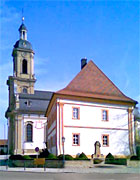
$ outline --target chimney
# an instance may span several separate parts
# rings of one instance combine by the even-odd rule
[[[87,58],[85,57],[86,58],[82,58],[81,61],[81,69],[85,68],[83,67],[86,66],[87,62]]]

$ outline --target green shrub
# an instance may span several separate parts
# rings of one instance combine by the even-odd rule
[[[109,164],[122,165],[127,165],[127,159],[125,158],[117,158],[113,159],[105,159],[105,164]]]
[[[22,155],[11,155],[9,158],[9,159],[14,160],[23,160],[24,159]]]
[[[25,155],[23,156],[24,160],[28,160],[32,159],[29,155]]]
[[[53,154],[49,153],[49,156],[48,154],[47,159],[58,159],[56,158],[58,157]]]
[[[37,155],[29,155],[31,159],[33,159],[37,158]]]
[[[106,157],[105,159],[111,159],[109,160],[114,159],[114,157],[110,152]]]
[[[61,154],[56,157],[60,160],[64,159],[63,158],[63,154]]]
[[[87,156],[86,156],[83,152],[74,159],[78,160],[88,160]]]
[[[74,160],[74,159],[71,155],[67,154],[65,156],[65,160]],[[58,156],[56,157],[60,160],[63,160],[63,154],[61,154]]]
[[[122,165],[126,165],[127,163],[127,162],[126,158],[114,158],[114,156],[110,153],[106,156],[105,160],[105,164],[111,164]]]
[[[71,155],[67,154],[65,156],[66,161],[67,160],[74,160],[74,159]]]
[[[140,156],[131,156],[130,160],[140,160]]]

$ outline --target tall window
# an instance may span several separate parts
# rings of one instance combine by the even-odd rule
[[[27,60],[25,58],[22,63],[22,72],[23,74],[27,74]]]
[[[76,119],[80,119],[80,108],[74,107],[73,106],[72,112],[73,110],[72,115],[73,117],[71,118]]]
[[[105,146],[109,146],[109,135],[102,135],[102,145]]]
[[[80,134],[73,134],[73,145],[80,145]]]
[[[27,88],[25,87],[23,87],[23,93],[27,94],[25,93],[27,93]]]
[[[27,124],[26,131],[26,136],[27,142],[32,142],[33,133],[33,129],[32,124]]]
[[[104,121],[108,121],[109,117],[108,119],[108,111],[106,110],[102,110],[102,120]]]

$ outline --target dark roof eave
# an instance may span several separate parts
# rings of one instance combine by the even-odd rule
[[[120,102],[121,104],[121,102],[134,104],[134,105],[138,104],[138,102],[134,100],[129,98],[131,100],[121,100],[117,99],[119,100],[115,99],[113,99],[109,98],[111,99],[106,98],[94,97],[83,96],[77,95],[72,95],[68,94],[70,95],[62,93],[56,93],[58,92],[54,93],[58,96],[62,96],[61,95],[69,97],[68,96],[74,97],[72,96],[77,97],[81,98],[79,97],[84,98],[90,99],[88,98],[98,100],[103,100],[115,102]]]
[[[16,113],[29,114],[45,114],[45,110],[43,111],[29,110],[27,110],[19,109],[15,111]]]
[[[24,49],[24,52],[33,52],[31,53],[35,54],[33,50],[29,49],[20,48],[16,48],[14,47],[13,51],[14,53],[14,50],[23,51]],[[11,54],[13,55],[13,53]]]

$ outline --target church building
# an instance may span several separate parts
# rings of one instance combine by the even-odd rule
[[[34,90],[36,80],[34,72],[34,52],[31,44],[27,39],[27,29],[24,23],[24,18],[21,25],[19,28],[19,40],[15,43],[12,54],[13,60],[13,75],[8,77],[7,83],[9,91],[9,105],[5,115],[8,120],[8,152],[11,154],[36,154],[35,149],[37,146],[40,150],[47,147],[50,152],[56,155],[63,154],[64,152],[73,156],[83,152],[89,157],[96,151],[94,146],[97,141],[100,146],[101,154],[106,155],[110,152],[114,155],[128,155],[134,153],[135,140],[133,111],[137,103],[136,101],[124,95],[102,71],[90,60],[87,64],[87,59],[85,58],[81,60],[81,70],[73,80],[63,89],[56,92]]]
[[[44,115],[47,107],[52,96],[53,92],[35,90],[34,87],[36,81],[34,71],[34,52],[31,44],[27,39],[27,29],[24,23],[24,18],[19,29],[19,40],[15,43],[12,54],[13,58],[13,75],[8,77],[7,83],[9,91],[9,106],[6,112],[6,117],[8,120],[8,150],[10,154],[35,154],[35,148],[38,147],[42,149],[46,147],[46,123],[47,119]]]

